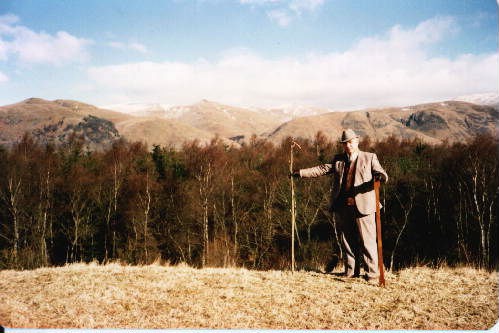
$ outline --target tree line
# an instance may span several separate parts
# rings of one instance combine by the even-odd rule
[[[230,147],[217,137],[205,146],[194,140],[179,148],[156,146],[150,150],[142,143],[119,140],[103,151],[88,151],[81,140],[73,136],[65,145],[40,144],[27,134],[13,147],[0,147],[0,269],[25,269],[96,260],[103,263],[117,260],[132,264],[147,264],[159,259],[174,264],[181,262],[194,266],[242,266],[254,269],[289,269],[291,243],[289,159],[292,139],[288,138],[278,145],[254,137],[241,147]],[[429,145],[417,140],[409,140],[392,137],[375,142],[366,137],[359,143],[362,150],[376,152],[389,177],[389,182],[381,187],[384,263],[392,270],[418,264],[463,264],[490,269],[498,269],[498,252],[497,199],[499,186],[498,167],[498,139],[489,135],[483,135],[466,142]],[[297,209],[295,242],[297,266],[303,269],[324,269],[331,261],[342,257],[335,217],[329,213],[330,177],[296,180]],[[301,149],[294,149],[294,164],[297,169],[328,162],[342,147],[319,132],[313,140],[297,140]]]

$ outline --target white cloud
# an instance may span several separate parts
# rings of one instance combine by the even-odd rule
[[[9,26],[19,21],[19,17],[15,16],[17,15],[10,14],[6,14],[4,15],[0,15],[0,32],[1,32]]]
[[[311,54],[304,58],[267,59],[243,49],[238,52],[227,52],[215,61],[200,60],[194,63],[170,62],[143,62],[91,68],[88,72],[92,88],[106,99],[101,104],[108,104],[139,101],[160,102],[170,104],[189,104],[204,98],[244,106],[272,106],[292,103],[296,104],[329,107],[335,109],[351,109],[389,105],[398,106],[448,99],[455,96],[494,90],[498,89],[498,54],[466,54],[454,58],[432,57],[428,51],[430,47],[444,39],[456,29],[455,23],[449,18],[437,18],[423,22],[413,29],[405,29],[399,26],[393,27],[383,36],[364,38],[346,51],[324,54]],[[121,100],[112,100],[119,95]]]
[[[124,43],[118,42],[110,42],[107,44],[111,47],[119,49],[123,49],[122,50],[126,48],[126,45]]]
[[[240,4],[259,5],[274,4],[283,2],[283,0],[240,0]]]
[[[9,14],[0,16],[0,60],[6,61],[12,56],[25,63],[44,63],[58,65],[75,62],[79,62],[87,60],[89,56],[86,48],[93,42],[90,40],[76,37],[64,31],[60,31],[53,35],[43,32],[36,32],[24,26],[16,24],[20,19],[16,16]]]
[[[143,44],[135,42],[133,42],[129,44],[129,46],[130,48],[141,53],[146,53],[148,52],[147,48]]]
[[[0,73],[0,83],[6,82],[10,80],[9,79],[6,75],[1,72]]]
[[[289,4],[289,8],[299,13],[300,13],[304,10],[309,11],[313,11],[320,7],[324,4],[325,0],[294,0]]]
[[[4,61],[8,59],[8,55],[9,45],[1,39],[0,40],[0,61]]]
[[[287,26],[291,23],[292,19],[291,15],[286,11],[284,10],[272,10],[268,12],[267,11],[267,15],[271,20],[272,21],[277,22],[278,25],[282,27],[286,27]]]
[[[148,53],[148,50],[146,46],[140,43],[136,42],[123,43],[119,42],[112,42],[108,43],[108,45],[114,48],[116,48],[122,50],[131,50],[145,54],[146,53]]]
[[[306,12],[313,12],[322,6],[325,2],[325,0],[239,0],[240,3],[244,5],[259,6],[266,8],[266,13],[268,18],[282,27],[288,26],[294,19],[294,17],[299,16]]]

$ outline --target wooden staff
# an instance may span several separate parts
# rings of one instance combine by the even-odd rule
[[[378,262],[380,274],[379,279],[379,286],[385,286],[384,269],[382,249],[381,223],[380,218],[380,197],[379,195],[380,181],[375,179],[374,186],[376,198],[376,224],[377,242]]]
[[[295,195],[294,180],[292,176],[290,177],[291,193],[291,269],[293,273],[295,270],[295,239],[294,241],[295,236],[296,214],[296,204]],[[301,149],[300,145],[293,141],[292,142],[290,152],[290,168],[289,170],[291,175],[293,172],[293,152],[295,145]]]

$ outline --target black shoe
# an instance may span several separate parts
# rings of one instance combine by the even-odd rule
[[[339,277],[344,278],[357,278],[361,277],[357,274],[351,274],[343,273],[339,275]]]

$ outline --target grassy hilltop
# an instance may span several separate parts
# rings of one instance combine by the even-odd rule
[[[0,325],[12,328],[183,328],[330,329],[489,329],[496,323],[498,316],[498,274],[469,268],[446,268],[434,269],[423,267],[406,269],[395,274],[387,273],[387,288],[370,285],[361,279],[344,279],[332,274],[280,271],[252,271],[244,269],[229,269],[213,268],[197,269],[185,266],[163,266],[159,265],[139,266],[83,264],[75,264],[57,268],[43,268],[31,271],[0,270]]]

